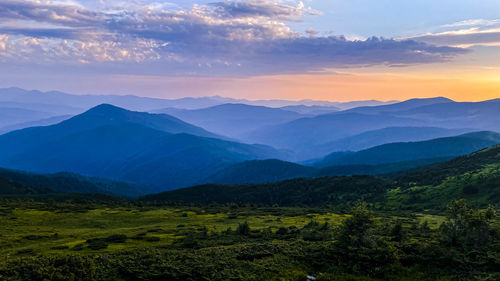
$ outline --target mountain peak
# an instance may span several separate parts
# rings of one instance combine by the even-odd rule
[[[439,96],[440,97],[422,98],[416,98],[407,100],[406,102],[430,102],[434,103],[447,102],[454,102],[454,101],[450,99],[445,97]]]
[[[105,113],[120,112],[124,112],[129,111],[120,107],[115,106],[111,104],[101,104],[91,108],[84,113]]]

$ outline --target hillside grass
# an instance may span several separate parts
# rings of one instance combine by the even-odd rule
[[[149,209],[116,207],[112,208],[105,207],[82,212],[78,211],[44,210],[25,208],[3,208],[0,217],[0,256],[17,256],[39,254],[57,255],[62,254],[75,254],[110,253],[118,251],[171,245],[175,240],[185,238],[189,233],[203,231],[210,233],[220,233],[230,228],[234,230],[243,222],[247,222],[256,230],[269,229],[274,232],[280,228],[294,226],[300,229],[312,221],[319,223],[327,222],[331,225],[339,225],[345,216],[329,212],[320,214],[293,208],[279,210],[283,215],[261,213],[253,211],[249,208],[238,208],[238,210],[222,210],[218,212],[208,212],[202,208],[178,208],[172,207]],[[97,251],[89,249],[86,240],[107,238],[113,235],[126,235],[127,239],[122,243],[108,243],[108,247]],[[76,250],[79,244],[85,245],[82,250]]]
[[[0,199],[0,257],[0,280],[184,280],[285,280],[306,281],[308,275],[315,276],[317,281],[378,280],[496,280],[500,275],[497,269],[500,258],[495,256],[500,246],[494,235],[486,244],[471,248],[449,244],[443,227],[449,220],[442,214],[432,214],[425,212],[392,212],[385,210],[369,211],[374,205],[359,203],[347,214],[336,213],[331,208],[260,206],[247,204],[201,205],[165,205],[161,206],[127,202],[58,202]],[[500,219],[496,216],[489,231],[497,233]],[[476,279],[483,276],[491,279]]]
[[[387,200],[385,206],[390,209],[431,210],[441,210],[453,200],[460,198],[466,199],[472,206],[484,208],[491,204],[499,208],[500,196],[500,164],[489,164],[482,168],[466,172],[462,174],[446,177],[441,183],[434,185],[420,185],[416,184],[407,188],[401,188],[391,189],[387,191]]]

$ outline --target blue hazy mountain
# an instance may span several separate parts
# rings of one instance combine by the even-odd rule
[[[108,178],[153,186],[165,189],[189,185],[211,174],[217,169],[226,165],[247,160],[285,157],[283,153],[264,145],[250,145],[216,139],[217,135],[168,115],[133,112],[109,105],[100,105],[82,114],[52,126],[30,128],[16,131],[0,136],[0,164],[5,167],[44,173],[51,173],[63,171],[77,173],[87,176],[94,176]]]
[[[468,132],[475,131],[472,129],[450,129],[434,127],[389,127],[381,129],[369,131],[359,134],[323,144],[316,148],[318,152],[326,154],[330,152],[339,151],[357,151],[388,143],[400,142],[419,141],[429,140],[437,138],[461,135]]]
[[[289,162],[272,159],[270,160],[256,160],[243,162],[234,164],[219,170],[216,173],[205,179],[200,183],[236,184],[245,183],[254,183],[275,182],[293,178],[312,177],[316,176],[319,172],[318,169]]]
[[[441,104],[454,103],[454,101],[450,99],[442,97],[437,97],[433,98],[412,99],[401,102],[386,105],[370,106],[363,106],[350,109],[345,112],[352,112],[368,114],[375,114],[395,112],[403,111],[430,105]]]
[[[298,152],[298,160],[302,160],[321,156],[325,151],[321,146],[327,145],[332,151],[339,151],[334,142],[370,131],[383,129],[389,127],[436,127],[446,129],[463,129],[500,131],[500,100],[471,103],[457,102],[444,98],[432,98],[428,99],[414,99],[403,102],[387,105],[355,108],[350,110],[327,114],[309,118],[302,118],[283,124],[262,128],[250,133],[244,137],[246,141],[267,144],[279,148],[289,149]],[[415,141],[421,139],[407,139],[407,141]],[[377,145],[377,140],[374,140],[373,144]]]
[[[111,104],[132,110],[145,111],[149,111],[165,107],[195,108],[199,108],[211,106],[224,103],[213,98],[208,97],[198,98],[186,98],[170,100],[164,99],[142,97],[131,95],[74,95],[57,91],[52,91],[44,92],[33,90],[31,91],[18,88],[5,88],[0,90],[0,102],[11,102],[19,104],[31,104],[46,105],[42,108],[64,107],[76,109],[74,111],[65,113],[80,113],[89,108],[105,103]]]
[[[49,112],[39,111],[30,109],[11,107],[0,107],[0,128],[26,122],[34,121],[42,119],[49,118],[55,115]]]
[[[285,100],[255,100],[237,99],[217,96],[199,97],[188,97],[173,99],[150,98],[132,95],[75,95],[57,91],[49,91],[45,92],[34,90],[27,90],[13,87],[11,88],[0,88],[0,103],[30,104],[31,110],[36,104],[38,110],[51,112],[56,109],[60,111],[55,115],[78,114],[89,108],[105,103],[111,104],[132,110],[143,111],[152,111],[164,108],[199,109],[229,103],[235,103],[259,106],[276,107],[303,105],[314,106],[335,106],[339,108],[344,109],[367,105],[380,105],[390,103],[394,103],[394,101],[384,102],[373,100],[365,101],[343,102],[337,102],[306,100],[295,101]],[[26,108],[22,106],[19,108]]]
[[[0,127],[0,135],[8,132],[22,129],[32,127],[47,126],[56,124],[68,119],[72,117],[72,115],[64,115],[60,116],[56,116],[42,119],[38,120],[19,123],[17,123],[10,125],[2,127]]]
[[[248,134],[244,139],[249,142],[260,143],[270,145],[274,147],[293,150],[298,153],[298,159],[304,159],[318,157],[321,153],[316,152],[316,147],[325,143],[365,132],[371,130],[381,129],[386,127],[407,126],[422,126],[423,122],[416,119],[402,118],[380,115],[371,115],[355,113],[340,113],[323,115],[310,118],[304,118],[292,121],[284,124],[262,128]]]
[[[317,167],[340,166],[351,165],[374,165],[386,163],[392,163],[437,158],[455,157],[471,153],[500,143],[500,134],[492,132],[475,132],[453,137],[440,138],[421,142],[404,142],[387,144],[356,152],[335,152],[325,157],[314,165]]]
[[[194,110],[186,110],[171,108],[156,111],[160,113],[166,113],[177,117],[185,121],[196,125],[216,133],[236,138],[248,132],[267,126],[280,124],[304,117],[305,116],[296,112],[277,108],[273,108],[261,106],[255,106],[243,104],[225,104],[207,108]]]
[[[500,99],[498,99],[480,102],[464,102],[442,103],[424,106],[393,113],[396,116],[408,118],[417,118],[422,120],[429,124],[441,127],[456,128],[472,128],[486,130],[500,131]]]
[[[33,127],[8,133],[0,137],[0,150],[4,153],[3,157],[21,152],[33,147],[72,135],[76,133],[94,129],[108,125],[133,124],[137,124],[149,128],[173,134],[180,133],[186,133],[199,136],[210,137],[217,137],[217,135],[168,115],[162,114],[153,114],[129,111],[115,106],[103,104],[93,108],[83,113],[55,125],[44,127]]]
[[[340,108],[333,106],[324,106],[314,105],[310,106],[304,105],[293,105],[289,106],[281,107],[281,109],[292,111],[302,114],[307,115],[319,115],[326,114],[339,111],[341,110]]]
[[[371,107],[364,107],[352,109],[346,112],[354,112],[366,114],[388,116],[417,119],[425,122],[428,126],[432,126],[448,128],[471,128],[483,130],[487,130],[500,131],[500,99],[491,100],[479,102],[455,102],[445,98],[435,98],[431,99],[415,99],[391,105]]]
[[[372,165],[351,165],[323,167],[313,167],[274,159],[268,160],[253,160],[229,165],[220,169],[212,175],[199,182],[199,184],[213,183],[222,184],[268,183],[297,178],[308,178],[330,176],[372,175],[390,174],[450,160],[453,157],[445,157],[441,158],[436,158],[413,160],[401,162]]]

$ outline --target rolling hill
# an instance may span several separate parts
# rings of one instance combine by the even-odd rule
[[[498,99],[480,102],[464,102],[444,103],[428,105],[394,113],[396,116],[408,118],[417,118],[435,126],[451,128],[472,128],[484,130],[500,131],[500,99]]]
[[[271,126],[256,130],[246,135],[244,141],[267,144],[278,148],[289,149],[298,153],[297,161],[323,156],[325,146],[331,149],[330,152],[337,151],[336,145],[344,145],[341,140],[370,131],[384,129],[390,127],[435,127],[445,129],[456,129],[460,130],[467,129],[477,131],[485,130],[494,131],[500,131],[500,100],[493,100],[481,102],[457,102],[444,98],[431,98],[429,99],[414,99],[398,103],[387,105],[360,107],[338,112],[311,117],[298,119],[287,123]],[[381,144],[382,140],[372,139],[373,143]],[[422,139],[408,139],[404,141],[418,141]]]
[[[3,134],[13,131],[31,127],[47,126],[56,124],[68,119],[72,117],[71,115],[61,115],[63,116],[58,116],[27,122],[17,123],[10,125],[2,127],[0,127],[0,135]]]
[[[359,134],[323,144],[318,146],[317,150],[326,154],[337,151],[358,151],[389,143],[402,142],[412,142],[429,140],[437,138],[448,137],[455,136],[473,131],[470,129],[449,129],[434,127],[389,127],[381,129],[369,131]]]
[[[110,105],[104,104],[93,108],[83,113],[55,125],[43,127],[33,127],[11,132],[4,135],[0,136],[0,151],[2,154],[1,158],[6,159],[12,155],[24,152],[42,144],[47,143],[70,136],[83,131],[90,130],[109,125],[110,126],[125,124],[136,124],[143,127],[157,130],[169,133],[187,133],[199,136],[212,137],[218,136],[200,128],[184,122],[172,116],[161,114],[152,114],[130,111]]]
[[[226,165],[247,160],[285,157],[283,153],[267,146],[242,144],[209,137],[216,135],[167,115],[133,112],[108,105],[101,105],[73,118],[51,126],[25,129],[0,136],[0,163],[3,167],[42,173],[70,172],[90,176],[107,178],[152,186],[159,190],[192,185]]]
[[[216,203],[224,204],[231,203],[247,203],[268,205],[295,206],[307,205],[311,206],[334,205],[338,207],[350,206],[360,200],[371,202],[374,207],[387,210],[443,211],[450,202],[457,199],[464,198],[473,206],[483,208],[489,205],[500,206],[500,145],[463,156],[444,162],[397,173],[383,178],[370,176],[353,176],[310,178],[301,178],[272,183],[228,185],[215,184],[201,185],[163,193],[147,195],[139,199],[145,201],[189,203],[199,203],[203,204]]]
[[[51,117],[55,115],[48,112],[39,111],[35,110],[21,108],[11,107],[0,107],[0,127],[4,127],[26,122],[34,121]]]
[[[443,104],[447,104],[454,103],[454,101],[450,99],[442,97],[437,97],[433,98],[412,99],[392,104],[385,105],[371,106],[365,106],[353,108],[346,111],[347,112],[351,112],[367,114],[389,114],[393,112],[398,112],[417,108],[425,106]]]
[[[316,105],[312,106],[302,105],[289,105],[291,106],[287,106],[281,107],[281,109],[289,111],[293,111],[301,114],[310,115],[319,115],[326,114],[339,111],[341,110],[340,108],[332,106],[322,106]]]
[[[454,199],[464,198],[474,206],[483,208],[492,205],[498,208],[500,205],[500,146],[496,146],[491,148],[486,149],[464,156],[459,157],[449,161],[398,173],[394,175],[398,188],[391,190],[387,196],[388,200],[387,205],[391,208],[402,208],[418,210],[433,209],[441,209]]]
[[[336,152],[329,155],[316,163],[315,166],[320,167],[336,166],[355,165],[373,165],[409,161],[437,158],[455,157],[471,153],[500,143],[500,134],[492,132],[476,132],[453,137],[440,138],[421,142],[411,142],[391,143],[356,152]]]
[[[155,112],[169,114],[185,121],[196,125],[213,132],[235,138],[237,138],[249,132],[265,126],[275,125],[288,122],[305,116],[296,112],[277,108],[273,108],[261,106],[256,106],[241,104],[223,104],[212,107],[194,110],[184,110],[172,108],[163,109]]]
[[[391,181],[370,176],[351,176],[347,177],[327,177],[311,179],[295,179],[274,183],[231,185],[218,185],[214,184],[197,186],[163,193],[145,196],[139,199],[143,201],[157,201],[187,203],[199,203],[203,204],[216,203],[222,204],[231,203],[251,203],[255,204],[289,206],[306,205],[325,205],[330,204],[339,206],[352,204],[361,199],[382,200],[385,191],[392,187]]]
[[[315,177],[319,172],[319,170],[312,167],[304,166],[294,163],[277,160],[253,160],[234,164],[219,170],[217,172],[206,179],[204,179],[204,183],[232,184],[251,183],[256,183],[275,182],[294,178]]]
[[[81,193],[117,195],[117,196],[132,197],[143,195],[149,193],[146,188],[120,182],[113,181],[100,178],[91,178],[85,177],[75,174],[68,173],[46,174],[37,174],[19,171],[4,169],[0,169],[0,195],[29,195],[56,193]]]
[[[256,160],[246,161],[226,166],[218,170],[213,174],[199,182],[199,184],[213,183],[220,184],[233,184],[264,183],[275,182],[297,178],[309,178],[331,176],[371,175],[382,175],[389,174],[449,160],[451,157],[445,158],[435,158],[384,164],[372,165],[355,165],[335,166],[320,168],[316,168],[278,160]]]
[[[47,194],[53,192],[52,190],[44,188],[26,186],[0,176],[0,196],[24,195],[26,195]]]
[[[362,133],[371,130],[383,129],[387,127],[404,126],[422,126],[423,122],[415,119],[399,118],[390,116],[358,114],[359,113],[335,113],[308,118],[303,118],[279,125],[266,127],[255,131],[247,135],[244,139],[249,142],[266,144],[274,147],[293,150],[298,153],[299,160],[324,156],[317,152],[316,147],[325,143]]]

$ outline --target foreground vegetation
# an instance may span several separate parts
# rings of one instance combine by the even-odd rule
[[[37,202],[24,199],[1,200],[0,256],[7,257],[0,261],[0,279],[13,280],[308,280],[308,275],[320,280],[498,280],[500,264],[499,220],[492,208],[477,211],[472,209],[462,200],[454,202],[441,216],[418,213],[395,214],[370,211],[371,205],[359,202],[348,214],[334,213],[330,208],[266,207],[243,205],[154,206],[136,202],[115,201],[103,202]]]

